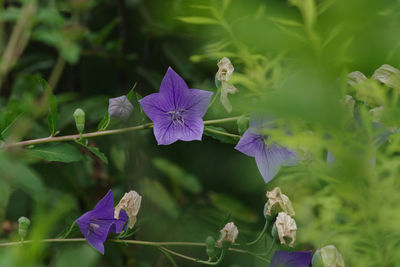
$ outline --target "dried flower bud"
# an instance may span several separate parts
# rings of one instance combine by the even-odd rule
[[[110,116],[110,117],[117,118],[123,120],[124,120],[128,119],[130,115],[133,110],[133,106],[126,96],[125,95],[118,97],[109,99],[109,103],[108,112]]]
[[[216,243],[215,239],[211,236],[208,236],[205,241],[206,247],[206,252],[207,254],[211,259],[215,257],[216,255],[215,245]]]
[[[114,217],[115,219],[119,219],[119,215],[121,210],[127,211],[126,212],[129,218],[129,222],[128,226],[131,230],[132,229],[137,220],[136,217],[139,211],[142,197],[135,191],[132,190],[131,192],[125,193],[123,197],[115,208]]]
[[[234,69],[234,68],[231,62],[227,57],[223,57],[217,64],[218,68],[219,67],[218,71],[216,75],[217,80],[221,82],[227,82],[230,78],[233,73]]]
[[[282,190],[278,187],[276,187],[271,191],[267,191],[266,196],[268,199],[268,205],[267,210],[265,214],[267,215],[271,215],[272,208],[274,208],[274,206],[279,205],[280,209],[284,212],[291,216],[294,216],[295,214],[292,204],[289,198],[280,191]]]
[[[342,256],[335,246],[331,245],[328,245],[316,251],[312,259],[312,266],[319,267],[345,267],[344,261]]]
[[[233,222],[228,222],[220,232],[221,234],[219,240],[218,239],[217,244],[220,248],[221,247],[223,242],[234,243],[237,237],[239,232],[237,228]]]
[[[223,81],[222,83],[220,99],[221,104],[223,105],[226,110],[230,113],[232,110],[232,106],[228,98],[228,94],[234,94],[238,92],[238,89],[232,85],[227,83]]]
[[[220,101],[223,106],[229,113],[232,111],[232,107],[228,98],[228,94],[233,94],[239,91],[238,90],[235,86],[234,86],[226,82],[231,78],[234,70],[234,68],[231,62],[228,58],[224,57],[217,64],[219,68],[217,73],[216,75],[216,79],[221,82],[222,86],[221,85],[221,90]]]
[[[18,233],[22,240],[24,240],[28,233],[28,230],[31,223],[31,221],[27,218],[23,216],[18,219]]]
[[[276,228],[281,244],[286,244],[286,242],[284,238],[287,237],[291,238],[291,243],[290,241],[289,246],[293,246],[294,243],[296,238],[296,234],[297,228],[295,220],[288,215],[284,212],[280,212],[277,217],[275,223]]]
[[[78,108],[78,110],[77,108],[73,114],[74,120],[75,118],[76,127],[79,133],[82,133],[84,131],[85,121],[85,113],[82,109]]]
[[[391,66],[387,64],[384,64],[374,72],[372,78],[381,82],[389,87],[393,88],[400,87],[400,70]]]
[[[355,71],[348,74],[347,79],[348,77],[347,83],[352,86],[356,86],[355,85],[360,83],[366,80],[367,80],[367,78],[364,74],[359,71]]]

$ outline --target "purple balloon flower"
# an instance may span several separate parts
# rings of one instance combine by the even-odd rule
[[[124,225],[128,219],[127,214],[123,211],[121,211],[120,216],[118,220],[114,219],[113,193],[110,189],[104,198],[102,198],[96,205],[93,210],[87,212],[77,219],[76,221],[82,233],[90,245],[104,255],[104,243],[109,233],[120,233]]]
[[[310,251],[300,251],[290,252],[276,250],[271,260],[270,267],[307,267],[310,265],[312,257],[312,252]]]
[[[243,135],[236,146],[235,149],[251,157],[255,158],[258,168],[266,184],[276,175],[280,168],[280,166],[292,166],[297,165],[298,161],[297,154],[293,151],[274,143],[268,144],[265,142],[270,138],[262,133],[263,128],[272,127],[264,120],[252,117],[250,119],[250,127]]]
[[[178,140],[186,141],[201,140],[204,128],[204,126],[202,118],[207,110],[213,92],[195,89],[189,89],[185,82],[172,68],[168,68],[167,72],[162,81],[160,88],[160,92],[149,95],[139,101],[145,113],[154,123],[153,131],[156,139],[159,145],[167,145],[173,143]]]

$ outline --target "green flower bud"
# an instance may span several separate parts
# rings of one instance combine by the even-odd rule
[[[317,250],[314,254],[312,260],[312,266],[315,267],[344,267],[345,265],[344,261],[342,256],[335,246],[331,245],[329,245]]]
[[[324,267],[323,261],[322,259],[320,250],[318,249],[314,254],[312,258],[312,266],[315,267]]]
[[[215,246],[216,242],[214,238],[212,236],[208,236],[205,241],[206,245],[206,252],[207,254],[211,259],[215,257],[216,255]]]
[[[249,119],[243,115],[241,116],[237,119],[238,131],[240,135],[244,134],[244,132],[248,129],[249,125]]]
[[[73,114],[75,121],[77,130],[81,135],[84,130],[85,122],[85,113],[82,109],[78,108],[78,110],[77,108]]]
[[[31,223],[31,221],[27,218],[23,216],[18,219],[18,226],[19,226],[18,230],[19,236],[20,236],[22,240],[24,240],[28,233],[28,229]]]

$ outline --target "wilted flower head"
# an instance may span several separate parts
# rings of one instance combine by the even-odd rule
[[[284,212],[280,212],[277,217],[275,223],[276,228],[281,244],[286,244],[286,242],[284,238],[287,237],[291,238],[291,243],[290,241],[289,246],[293,246],[294,243],[296,238],[296,234],[297,228],[295,220],[288,215]]]
[[[76,221],[82,233],[90,245],[104,255],[104,243],[109,233],[120,233],[125,223],[128,219],[128,217],[124,211],[122,211],[118,220],[114,218],[113,194],[111,190],[109,190],[105,197],[102,198],[96,205],[93,210],[87,212],[77,219]]]
[[[247,155],[255,158],[259,170],[265,182],[268,183],[278,172],[281,166],[290,166],[297,165],[298,161],[298,155],[293,151],[274,143],[270,144],[267,144],[269,137],[262,133],[266,120],[262,119],[257,119],[253,116],[250,117],[250,127],[243,135],[236,146],[235,149]]]
[[[228,222],[220,232],[221,234],[219,240],[218,239],[217,244],[220,248],[221,247],[223,242],[235,243],[235,241],[237,237],[239,232],[237,228],[233,222]]]
[[[362,72],[358,71],[355,71],[348,74],[347,78],[347,83],[352,86],[356,86],[355,85],[360,83],[366,80],[367,80],[367,78]]]
[[[133,110],[133,106],[126,96],[124,95],[119,97],[114,98],[110,98],[109,101],[108,114],[109,112],[110,117],[117,118],[123,120],[127,120]]]
[[[127,193],[125,193],[123,197],[115,208],[114,215],[114,219],[119,219],[119,216],[121,209],[125,211],[129,217],[129,222],[128,226],[131,230],[132,229],[137,219],[136,217],[139,211],[142,197],[135,191],[132,190]]]
[[[312,261],[312,265],[316,267],[345,267],[345,264],[342,256],[335,246],[333,245],[329,245],[317,250],[314,255]]]
[[[178,140],[186,141],[201,140],[204,128],[204,126],[202,118],[206,112],[213,92],[195,89],[189,89],[185,82],[172,68],[168,68],[168,70],[162,81],[160,88],[160,92],[149,95],[139,101],[145,113],[154,123],[153,131],[159,145],[167,145],[173,143]]]
[[[289,198],[280,191],[282,190],[278,187],[276,187],[271,191],[267,191],[266,196],[268,199],[268,208],[266,212],[267,215],[271,215],[271,211],[274,206],[279,205],[280,209],[284,212],[291,216],[294,216],[295,214],[292,204]]]
[[[231,62],[228,58],[224,57],[217,64],[219,68],[217,73],[216,75],[216,79],[221,82],[221,89],[220,101],[223,106],[228,112],[232,112],[232,106],[228,98],[228,94],[233,94],[239,91],[238,90],[235,86],[234,86],[230,84],[227,82],[231,77],[232,73],[233,75],[234,68]]]
[[[374,72],[372,78],[377,80],[386,85],[389,87],[393,88],[400,87],[400,70],[394,67],[387,64],[384,64]]]
[[[233,73],[234,69],[234,68],[231,62],[228,57],[223,57],[217,64],[218,68],[219,68],[217,73],[216,76],[217,80],[221,82],[227,82],[230,78]]]
[[[276,250],[271,260],[269,267],[308,267],[310,264],[312,257],[312,252],[310,251],[299,251],[289,252],[278,250]]]

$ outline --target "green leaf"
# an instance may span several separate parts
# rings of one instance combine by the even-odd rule
[[[56,97],[51,93],[50,92],[49,99],[49,105],[48,124],[49,130],[51,135],[53,136],[56,130],[57,123],[58,117],[58,103]]]
[[[237,119],[238,131],[241,136],[249,127],[249,120],[247,116],[243,115],[241,116]]]
[[[126,94],[127,99],[132,103],[133,103],[134,91],[136,87],[137,83],[135,83],[132,88],[129,92],[130,93]]]
[[[84,267],[97,266],[96,262],[99,260],[100,254],[90,247],[91,246],[81,244],[76,246],[71,247],[67,247],[59,252],[56,257],[55,262],[52,266],[58,267],[62,267],[79,266]]]
[[[153,161],[153,165],[160,171],[167,175],[169,179],[173,181],[181,186],[188,191],[192,193],[201,193],[202,187],[198,179],[194,175],[187,173],[181,168],[177,165],[165,159],[161,158],[154,158]]]
[[[88,145],[81,142],[76,142],[79,144],[83,146],[99,158],[105,163],[108,164],[108,160],[104,153],[103,153],[98,149],[100,148],[94,147],[88,146]]]
[[[183,22],[191,24],[199,24],[203,25],[212,24],[218,24],[218,21],[214,19],[206,17],[200,17],[194,16],[192,17],[178,17],[177,19]]]
[[[159,207],[171,217],[176,218],[179,216],[179,207],[175,199],[171,195],[164,187],[164,186],[157,181],[152,180],[148,179],[145,179],[141,186],[141,190],[144,196],[151,201],[154,205]]]
[[[106,112],[103,119],[100,122],[98,126],[98,131],[103,131],[107,129],[110,124],[110,119],[108,111],[106,111]]]
[[[203,133],[204,135],[209,136],[223,143],[236,144],[239,140],[239,136],[231,136],[223,135],[225,132],[225,134],[229,134],[226,130],[220,127],[210,126],[206,126]]]
[[[84,155],[74,146],[70,144],[64,143],[54,143],[52,144],[46,144],[34,147],[26,150],[26,154],[29,156],[35,157],[49,161],[52,161],[68,163],[82,161],[86,160],[85,159]]]
[[[30,168],[24,164],[20,163],[19,159],[14,160],[9,158],[1,152],[0,154],[0,180],[3,181],[13,188],[17,188],[22,190],[29,194],[33,199],[38,200],[42,200],[46,196],[45,192],[45,188],[43,183],[37,174]]]
[[[253,223],[257,221],[257,216],[241,202],[240,201],[229,196],[225,194],[211,193],[209,194],[211,201],[216,208],[223,212],[227,214],[229,214],[233,217],[241,220],[245,222]]]

